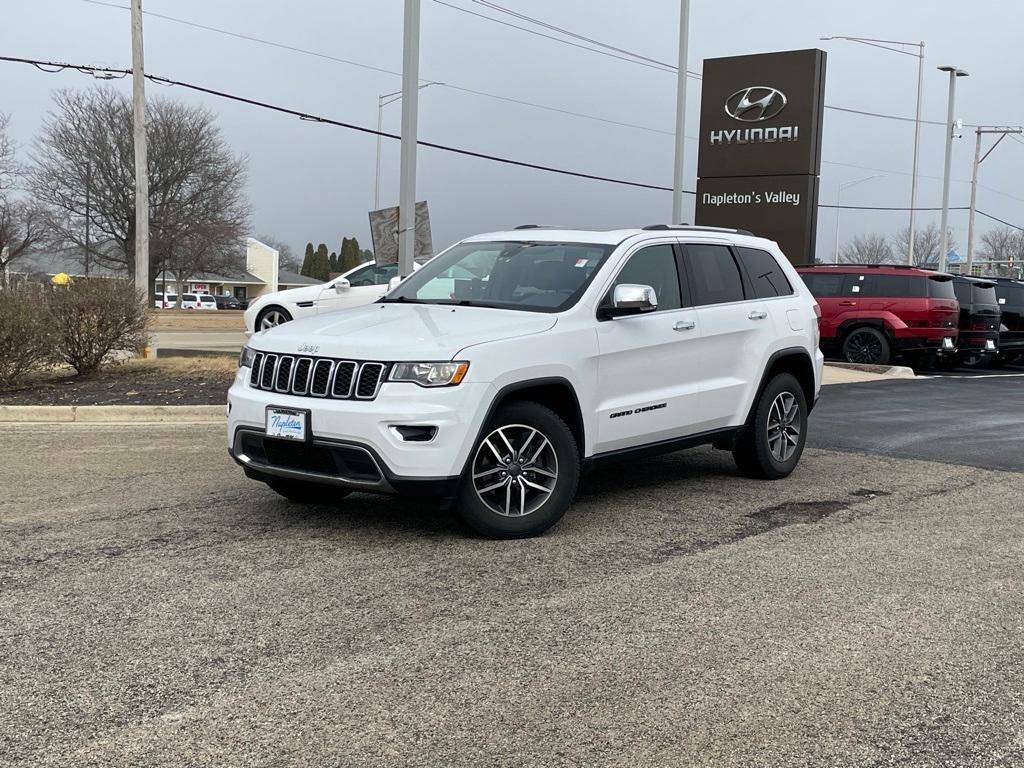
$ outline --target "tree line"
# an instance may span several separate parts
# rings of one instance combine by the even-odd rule
[[[870,233],[856,236],[839,250],[838,259],[840,263],[873,264],[906,264],[909,247],[909,227],[905,227],[891,236],[878,233]],[[1024,263],[1024,232],[1008,225],[981,233],[974,258],[976,262],[998,262],[1020,264]],[[941,239],[941,229],[933,223],[915,231],[914,244],[914,265],[922,267],[937,267],[940,261]],[[959,245],[951,230],[946,230],[949,251],[957,250]]]
[[[360,248],[357,238],[343,238],[339,251],[329,253],[326,244],[320,243],[315,249],[312,242],[307,243],[303,260],[300,269],[300,274],[324,281],[328,280],[333,275],[346,272],[373,258],[372,251]]]

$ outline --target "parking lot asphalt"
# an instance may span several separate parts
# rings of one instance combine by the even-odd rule
[[[809,449],[793,477],[773,484],[739,478],[728,454],[704,448],[624,465],[590,477],[564,521],[542,539],[495,543],[469,535],[452,517],[420,502],[355,494],[338,507],[299,507],[246,480],[226,455],[220,429],[180,426],[4,426],[0,460],[0,763],[6,766],[553,766],[1016,766],[1024,764],[1024,504],[1024,474],[857,452]],[[828,420],[838,398],[831,394],[813,418],[812,434],[843,428]],[[941,382],[892,382],[933,393]],[[846,386],[884,394],[890,384]]]
[[[984,468],[1024,472],[1024,372],[961,371],[927,378],[838,385],[824,388],[818,405],[813,412],[809,442],[815,447],[968,465]]]

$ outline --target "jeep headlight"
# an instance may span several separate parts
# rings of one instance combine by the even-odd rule
[[[395,382],[411,382],[421,386],[428,387],[453,386],[459,384],[464,378],[469,367],[469,362],[404,362],[395,364],[392,369],[389,380]]]
[[[238,364],[240,368],[244,367],[251,368],[256,352],[256,351],[245,345],[240,352]]]

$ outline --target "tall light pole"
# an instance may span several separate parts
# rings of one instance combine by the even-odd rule
[[[149,288],[149,215],[145,96],[145,80],[143,46],[142,9],[142,0],[131,0],[131,29],[132,51],[134,150],[135,170],[135,265],[134,278],[136,291],[140,292],[143,305],[148,309],[150,305]]]
[[[840,231],[841,209],[841,196],[844,189],[863,183],[876,178],[881,178],[881,173],[845,183],[839,183],[837,191],[837,201],[835,235],[835,240],[834,263],[839,264]]]
[[[958,78],[968,76],[968,72],[953,66],[946,65],[937,68],[941,71],[948,72],[949,76],[949,86],[947,112],[945,154],[942,204],[939,263],[939,271],[945,272],[947,268],[948,244],[948,218],[952,144],[953,136],[956,82]]]
[[[382,138],[382,113],[383,107],[401,99],[402,95],[402,90],[385,94],[381,94],[378,98],[378,113],[377,130],[376,153],[376,166],[374,196],[374,211],[380,208],[379,198]],[[443,85],[439,82],[431,81],[419,86],[419,91],[431,85]]]
[[[967,251],[966,274],[971,275],[973,266],[976,201],[979,167],[980,165],[1008,134],[1019,134],[1024,133],[1024,127],[997,127],[977,126],[976,131],[976,148],[972,174]],[[999,137],[983,156],[981,154],[982,134],[999,134]]]
[[[819,39],[824,40],[839,39],[880,48],[896,53],[918,57],[918,71],[915,128],[913,151],[909,233],[909,243],[907,257],[908,266],[914,263],[913,256],[916,227],[916,212],[917,190],[923,83],[924,42],[908,42],[846,36],[827,36]],[[917,54],[902,49],[907,46],[918,48]],[[895,48],[891,46],[901,46],[901,48]]]
[[[690,0],[681,0],[677,84],[674,174],[671,224],[681,224],[683,216],[683,187],[684,181],[686,96]]]
[[[399,256],[399,276],[404,278],[412,274],[415,244],[415,210],[418,106],[420,14],[420,0],[404,0],[403,64],[399,214],[398,236]]]

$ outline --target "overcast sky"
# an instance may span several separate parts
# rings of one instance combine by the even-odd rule
[[[850,43],[818,41],[827,34],[926,41],[924,117],[945,120],[947,76],[934,68],[942,63],[960,66],[972,75],[959,81],[957,116],[969,123],[1024,124],[1022,22],[1018,0],[862,0],[842,3],[817,0],[692,0],[690,69],[700,71],[703,58],[822,46],[828,51],[826,102],[833,105],[913,117],[917,59]],[[425,79],[665,131],[673,129],[675,75],[585,51],[454,10],[434,0],[422,0],[421,76]],[[252,233],[271,233],[300,250],[309,239],[337,249],[343,236],[355,235],[368,247],[367,213],[373,202],[375,139],[368,135],[316,124],[192,92],[148,84],[148,93],[169,95],[213,109],[230,146],[249,157]],[[417,194],[430,203],[435,251],[469,234],[535,221],[606,228],[668,221],[672,194],[570,178],[420,149]],[[562,114],[436,86],[421,91],[419,138],[562,168],[668,186],[672,184],[673,136]],[[376,125],[378,95],[400,89],[400,77],[231,37],[150,16],[144,21],[147,71],[366,126]],[[402,70],[402,0],[145,0],[146,10],[391,70]],[[838,184],[884,174],[844,191],[844,204],[909,206],[913,124],[826,110],[820,202],[835,203]],[[72,0],[3,0],[5,22],[0,28],[0,49],[6,55],[130,67],[129,11]],[[677,55],[679,0],[500,0],[506,7],[658,60],[674,62]],[[13,138],[27,146],[49,108],[53,89],[92,87],[90,78],[76,73],[46,74],[25,65],[0,63],[0,111],[11,113]],[[983,164],[977,206],[988,213],[1024,225],[1024,145],[1007,139]],[[922,128],[920,206],[940,206],[944,132],[938,125]],[[951,206],[967,205],[975,134],[969,128],[954,147]],[[869,231],[890,233],[907,224],[907,213],[843,212],[842,238]],[[398,202],[398,142],[383,141],[382,205]],[[819,217],[818,254],[831,254],[836,212],[824,209]],[[696,135],[701,83],[690,80],[687,133]],[[967,212],[952,212],[950,221],[960,245],[966,242]],[[384,129],[399,132],[400,102],[384,108]],[[469,0],[443,0],[451,5],[512,21]],[[688,190],[695,185],[696,143],[688,141]],[[939,214],[923,213],[921,222],[938,221]],[[693,196],[685,203],[692,221]]]

